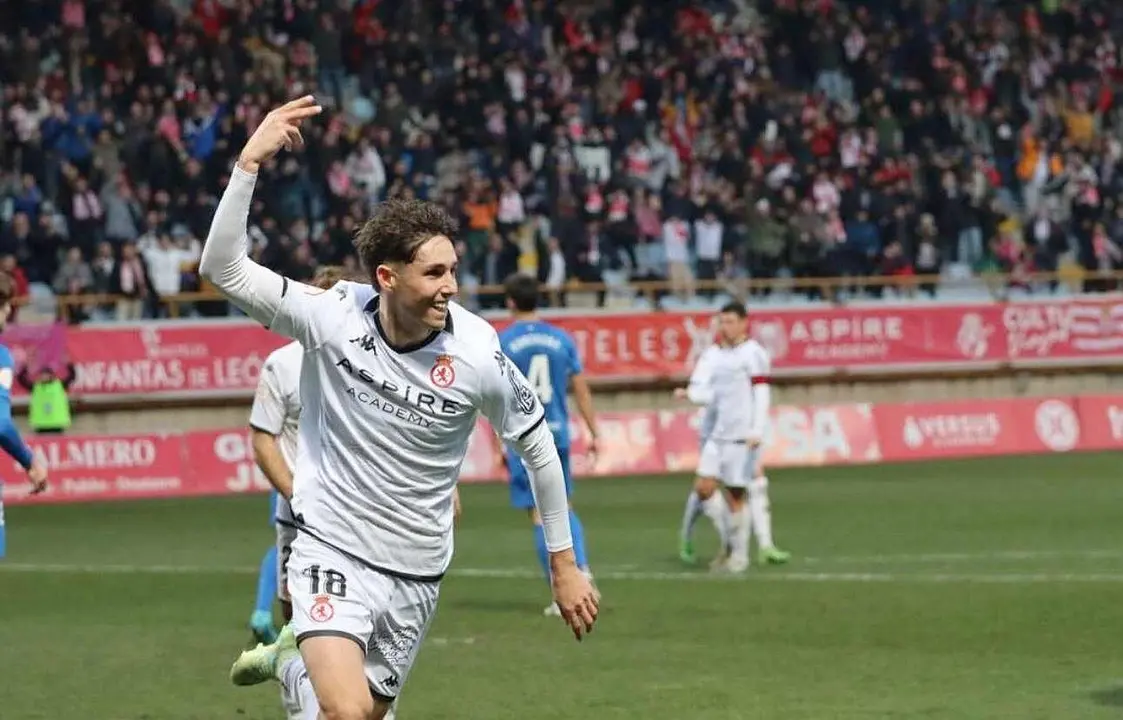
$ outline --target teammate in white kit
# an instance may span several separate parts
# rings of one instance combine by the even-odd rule
[[[285,622],[291,620],[291,606],[286,588],[285,570],[295,532],[289,500],[292,494],[292,477],[297,455],[297,429],[301,406],[299,388],[303,350],[298,342],[292,342],[270,353],[263,364],[256,389],[249,420],[255,462],[275,490],[273,521],[276,535],[274,548],[276,585],[275,594],[281,605]],[[335,266],[321,266],[316,272],[312,284],[321,289],[328,290],[345,276],[342,268]],[[275,639],[276,631],[273,627],[270,613],[270,637]]]
[[[355,238],[357,251],[375,286],[343,281],[327,292],[284,278],[247,258],[245,228],[258,168],[281,149],[301,146],[300,124],[322,111],[309,95],[268,113],[243,149],[215,215],[200,265],[201,273],[250,316],[303,345],[298,453],[292,507],[296,534],[287,573],[294,617],[275,643],[243,653],[230,672],[236,685],[278,679],[301,719],[382,720],[405,682],[436,607],[440,582],[451,560],[455,484],[478,413],[483,412],[505,441],[515,446],[529,469],[550,552],[553,592],[563,617],[578,639],[591,631],[598,612],[596,594],[574,561],[562,467],[540,405],[524,378],[503,355],[491,324],[455,304],[457,259],[452,242],[456,223],[436,204],[394,200],[380,207]]]
[[[765,434],[770,406],[770,360],[762,345],[748,338],[745,307],[735,301],[723,307],[719,314],[719,341],[704,352],[692,373],[689,386],[676,390],[676,396],[706,407],[702,430],[703,440],[695,486],[688,498],[683,524],[680,553],[686,561],[694,562],[691,531],[698,514],[705,512],[713,519],[722,538],[723,550],[714,566],[736,572],[747,570],[750,529],[759,526],[758,542],[761,562],[778,563],[787,562],[788,554],[774,547],[771,539],[767,484],[758,458]],[[718,491],[719,483],[725,487],[725,499]]]

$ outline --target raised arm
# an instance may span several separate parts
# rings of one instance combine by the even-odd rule
[[[199,268],[200,274],[216,286],[219,291],[255,320],[266,326],[271,324],[279,309],[287,288],[285,278],[248,258],[246,226],[257,174],[250,174],[236,164],[215,213],[202,254]]]
[[[291,295],[319,295],[322,291],[296,283],[252,261],[248,256],[247,221],[259,167],[282,148],[291,149],[304,144],[299,128],[301,122],[320,113],[322,109],[310,95],[270,111],[242,150],[217,209],[200,260],[200,274],[212,283],[237,306],[257,321],[278,332],[304,341],[309,340],[306,320],[312,311],[301,302],[285,303]]]

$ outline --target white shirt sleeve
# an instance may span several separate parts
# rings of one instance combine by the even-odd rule
[[[286,406],[276,369],[272,363],[265,363],[259,378],[251,410],[249,422],[252,428],[268,433],[275,436],[279,436],[283,430],[286,414]]]
[[[703,352],[699,358],[691,374],[687,390],[687,398],[696,405],[707,405],[713,400],[714,394],[712,383],[712,366],[713,352],[712,348]]]
[[[525,377],[501,350],[498,336],[494,335],[489,342],[492,357],[480,369],[481,392],[482,400],[480,409],[503,441],[513,443],[544,420],[544,410]]]
[[[217,208],[200,259],[200,273],[249,316],[275,332],[300,341],[307,350],[319,347],[325,335],[341,322],[340,302],[346,298],[344,294],[326,291],[288,279],[260,265],[249,258],[247,250],[248,240],[246,225],[257,175],[245,172],[235,165],[228,184]]]

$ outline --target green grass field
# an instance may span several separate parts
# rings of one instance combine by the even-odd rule
[[[677,527],[688,483],[683,477],[581,482],[577,496],[604,599],[601,621],[587,642],[576,644],[559,621],[541,616],[548,592],[537,574],[526,518],[508,508],[503,486],[467,487],[454,569],[445,583],[438,618],[402,697],[401,720],[543,720],[671,718],[707,719],[990,718],[1069,720],[1123,717],[1123,481],[1118,453],[774,472],[772,494],[777,540],[797,557],[787,568],[753,568],[746,579],[719,579],[680,567],[675,556]],[[246,642],[257,563],[271,537],[264,496],[225,499],[9,509],[8,559],[0,564],[0,719],[5,720],[260,720],[281,718],[276,685],[235,689],[226,681],[229,664]]]

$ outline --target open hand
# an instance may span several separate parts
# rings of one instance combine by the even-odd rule
[[[262,163],[272,157],[283,148],[290,150],[303,147],[304,141],[300,131],[301,121],[322,113],[322,107],[317,104],[313,96],[307,95],[274,109],[267,114],[243,148],[237,163],[245,172],[256,173]]]
[[[28,476],[32,484],[31,495],[36,495],[46,490],[48,475],[46,467],[36,460],[28,470]]]
[[[599,612],[599,596],[588,576],[577,567],[572,550],[551,554],[551,581],[554,598],[562,617],[573,632],[579,642],[585,634],[591,633]]]

